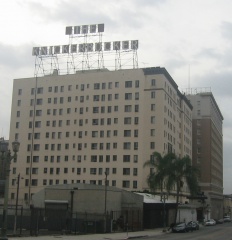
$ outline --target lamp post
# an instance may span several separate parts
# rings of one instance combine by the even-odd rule
[[[8,240],[7,235],[7,220],[8,202],[9,183],[10,164],[12,159],[17,159],[17,151],[18,153],[20,143],[17,141],[12,142],[12,147],[14,154],[12,156],[10,150],[8,150],[8,142],[4,141],[4,139],[3,138],[0,142],[0,145],[1,157],[5,162],[5,172],[6,170],[5,177],[5,182],[4,201],[3,211],[2,224],[1,235],[0,240]]]
[[[20,181],[21,177],[20,179],[20,172],[17,177],[17,185],[16,200],[16,206],[15,211],[14,226],[14,235],[16,235],[17,227],[17,217],[18,203],[18,199],[19,189]]]
[[[168,198],[168,194],[165,192],[161,192],[161,201],[163,204],[163,232],[166,232],[166,212],[165,205],[166,201]]]

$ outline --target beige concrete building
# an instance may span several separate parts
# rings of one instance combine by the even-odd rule
[[[77,183],[88,183],[100,185],[104,185],[106,180],[108,185],[127,190],[142,190],[147,189],[146,180],[150,170],[143,167],[144,162],[148,160],[154,151],[164,154],[170,151],[174,152],[179,156],[188,155],[192,158],[192,106],[184,95],[180,93],[177,85],[165,68],[155,67],[153,68],[121,70],[116,71],[102,70],[83,71],[68,75],[51,75],[42,77],[19,79],[14,79],[10,133],[10,142],[17,138],[20,142],[20,148],[17,162],[12,162],[11,169],[10,197],[13,201],[16,197],[16,176],[20,173],[23,178],[20,182],[19,200],[29,202],[33,194],[49,185]]]
[[[213,218],[218,219],[222,218],[223,214],[223,130],[222,132],[223,117],[212,93],[210,92],[205,92],[187,96],[193,106],[193,164],[199,167],[201,173],[199,178],[201,189],[209,199],[206,202],[207,209],[205,215]]]

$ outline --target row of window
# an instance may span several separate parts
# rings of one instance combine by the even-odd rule
[[[112,143],[91,143],[91,150],[102,150],[107,149],[105,150],[117,149],[118,143],[116,142]],[[44,150],[49,150],[54,151],[56,150],[61,151],[62,149],[62,144],[45,144],[44,146]],[[130,143],[132,142],[124,142],[123,145],[123,149],[126,150],[130,150],[135,149],[133,150],[138,150],[138,142]],[[34,151],[38,151],[42,150],[41,145],[39,144],[33,144],[33,152]],[[87,148],[87,143],[78,143],[77,146],[78,150],[82,150],[82,148]],[[71,144],[67,143],[63,145],[65,150],[69,150]],[[27,147],[27,151],[31,151],[32,149],[32,145],[28,143]],[[155,143],[152,142],[152,149],[154,149]],[[76,144],[75,143],[71,146],[74,148],[76,148]]]
[[[58,179],[55,180],[51,179],[43,179],[43,184],[44,186],[49,185],[68,184],[68,180],[65,179],[62,181]],[[127,180],[122,180],[121,183],[121,187],[124,188],[130,188],[130,187],[132,183],[132,188],[135,189],[138,187],[137,181],[135,180],[131,181]],[[101,180],[90,180],[89,183],[92,184],[96,184],[101,185],[105,184],[105,181]],[[31,179],[31,186],[38,186],[38,179]],[[117,181],[115,180],[111,180],[111,187],[112,186],[116,187],[117,185]],[[71,180],[70,183],[79,183],[82,181],[78,180]],[[29,179],[25,179],[25,186],[29,186]],[[28,200],[28,193],[25,193],[24,196],[24,200]],[[11,193],[11,199],[14,199],[15,197],[15,193]],[[107,180],[106,185],[109,186],[110,182],[109,180]],[[81,182],[86,183],[85,179]],[[119,185],[118,187],[120,187]]]
[[[101,90],[103,90],[107,88],[112,90],[113,84],[112,82],[107,82],[109,83],[102,82],[104,83],[94,83],[93,88],[95,90],[103,89]],[[48,88],[48,92],[55,92],[53,93],[63,92],[65,91],[65,87],[63,86],[53,86],[55,87],[49,86]],[[134,80],[136,81],[125,81],[125,88],[132,88],[134,83],[134,85],[135,88],[139,88],[139,80]],[[80,90],[84,92],[85,88],[89,89],[90,88],[90,84],[80,84]],[[43,87],[38,87],[36,93],[39,94],[43,94],[44,90]],[[156,81],[157,80],[153,79],[151,81],[151,86],[155,86],[156,85]],[[73,87],[72,85],[68,85],[67,88],[68,91],[72,91]],[[119,82],[115,82],[114,85],[115,88],[119,88]],[[31,88],[31,95],[34,95],[35,93],[35,88]],[[18,89],[18,95],[22,95],[22,89]],[[77,90],[79,89],[79,85],[75,85],[75,89]]]
[[[92,138],[102,138],[106,137],[108,138],[112,136],[117,137],[118,135],[118,130],[100,130],[98,131],[91,131],[91,134]],[[60,139],[65,136],[67,138],[69,138],[71,135],[69,131],[68,131],[64,133],[62,132],[46,132],[45,134],[45,138],[56,139]],[[126,137],[137,137],[139,136],[139,132],[138,129],[134,129],[136,130],[124,130],[123,132],[123,136]],[[78,136],[78,138],[83,138],[84,136],[88,136],[88,131],[74,131],[73,134],[74,137]],[[41,133],[37,132],[35,132],[34,135],[34,139],[38,139],[37,140],[41,138]],[[150,129],[150,136],[155,136],[155,129]],[[28,133],[28,140],[31,140],[32,138],[32,133]],[[17,133],[15,133],[15,139],[19,140],[19,134]],[[167,133],[168,132],[164,131],[164,137],[166,137]],[[75,145],[73,145],[73,148],[75,148]]]
[[[56,161],[58,163],[59,163],[63,160],[67,162],[68,161],[71,159],[74,161],[77,160],[77,162],[81,162],[83,160],[87,160],[87,156],[85,154],[84,156],[80,155],[74,155],[70,156],[66,155],[61,157],[60,155],[56,156],[52,155],[53,156],[46,156],[48,155],[44,156],[44,162],[48,162],[50,158],[50,162],[53,163]],[[91,162],[104,162],[116,161],[118,160],[118,156],[116,155],[91,155],[90,160],[91,158]],[[138,155],[123,155],[123,162],[127,162],[128,163],[133,161],[135,163],[139,162],[138,161]],[[32,162],[37,163],[40,161],[40,156],[33,156],[32,161]],[[29,156],[27,156],[27,163],[30,163],[31,161],[31,157]],[[13,174],[16,174],[16,168],[13,168],[12,171]],[[14,161],[16,161],[15,159]]]
[[[118,118],[95,118],[93,119],[92,120],[92,125],[105,125],[106,122],[106,125],[117,124],[118,124]],[[52,121],[46,121],[46,126],[48,127],[52,126],[53,127],[62,127],[63,125],[63,120],[54,120]],[[132,117],[124,117],[124,123],[125,125],[135,123],[133,124],[138,125],[139,123],[139,117],[134,117],[134,122]],[[41,128],[42,126],[42,121],[35,121],[34,126],[36,128]],[[80,127],[84,125],[84,119],[79,119],[78,123]],[[151,116],[151,121],[150,119],[151,124],[155,124],[155,116]],[[66,126],[72,125],[71,124],[71,120],[65,120]],[[29,123],[29,128],[33,128],[33,123],[31,120]],[[19,128],[20,124],[19,122],[16,122],[16,128]],[[85,124],[88,124],[88,119],[85,119]],[[74,123],[75,124],[77,124],[77,120],[75,118]]]
[[[55,175],[64,174],[68,174],[70,169],[73,174],[74,173],[76,172],[77,175],[80,175],[83,170],[83,173],[86,173],[86,168],[71,168],[73,169],[66,168],[68,167],[63,168],[63,170],[62,172],[60,168],[52,168],[54,167],[49,168],[45,167],[44,169],[43,167],[43,173],[46,174],[57,174]],[[89,170],[89,174],[94,175],[101,175],[105,173],[106,172],[109,176],[110,172],[110,169],[108,168],[105,169],[105,172],[103,168],[90,168]],[[137,176],[138,174],[138,168],[123,168],[122,171],[122,175],[130,175]],[[35,175],[38,174],[39,174],[39,168],[32,168],[31,170],[31,174]],[[118,168],[112,168],[112,174],[118,174],[117,169]],[[30,174],[30,168],[26,168],[26,175],[28,175]],[[12,178],[12,185],[15,185],[16,181],[15,177],[13,180]]]

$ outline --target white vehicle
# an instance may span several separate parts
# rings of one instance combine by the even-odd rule
[[[231,218],[229,216],[225,216],[224,218],[224,222],[231,222]]]
[[[216,225],[216,221],[214,219],[210,219],[205,222],[205,226],[211,226]]]

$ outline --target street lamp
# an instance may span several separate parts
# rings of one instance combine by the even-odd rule
[[[20,179],[24,179],[22,178],[20,178],[20,172],[17,177],[17,185],[16,200],[16,206],[15,211],[14,226],[14,235],[16,235],[17,227],[17,217],[18,203],[19,188],[20,183]]]
[[[160,198],[161,196],[161,201],[163,204],[163,232],[166,232],[166,212],[165,205],[166,201],[168,198],[168,193],[164,192],[161,192]]]
[[[12,142],[12,149],[14,153],[14,155],[11,155],[11,151],[9,150],[8,149],[8,142],[6,141],[2,138],[0,142],[0,147],[1,157],[5,162],[5,182],[4,201],[3,213],[2,222],[1,235],[0,240],[8,240],[7,235],[7,220],[8,202],[9,183],[10,164],[12,159],[17,159],[17,151],[18,153],[20,143],[17,141]]]

